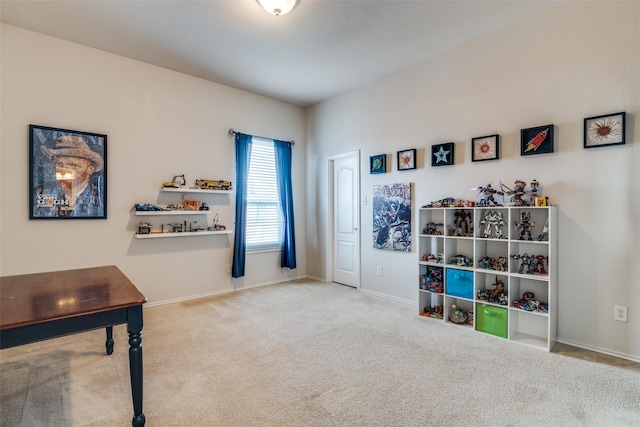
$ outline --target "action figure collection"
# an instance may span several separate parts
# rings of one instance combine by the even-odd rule
[[[480,214],[475,223],[478,228],[476,238],[494,240],[508,239],[511,233],[511,240],[530,241],[546,241],[549,230],[549,219],[536,218],[540,221],[538,225],[539,235],[534,234],[535,222],[530,211],[525,209],[517,211],[517,218],[512,218],[511,231],[507,229],[506,210],[497,209],[506,205],[514,207],[540,207],[549,206],[549,199],[540,194],[540,183],[535,179],[530,181],[528,191],[526,182],[516,179],[511,187],[500,181],[498,188],[493,188],[491,183],[473,188],[481,197],[479,201],[469,201],[450,197],[425,204],[422,208],[459,208],[445,218],[446,228],[444,223],[430,221],[424,227],[422,234],[432,236],[440,236],[444,235],[458,237],[474,237],[473,210],[464,208],[480,207],[495,208],[477,211],[476,215]],[[474,258],[461,254],[447,255],[447,264],[455,267],[480,269],[529,275],[548,275],[548,254],[536,255],[523,251],[524,247],[520,246],[521,252],[498,257],[485,256]],[[497,276],[491,290],[488,283],[485,289],[477,289],[476,300],[492,304],[509,306],[509,297],[503,281]],[[420,275],[420,288],[425,291],[440,294],[444,292],[443,275],[443,268],[428,265],[426,274]],[[532,292],[525,292],[521,299],[512,301],[510,306],[527,311],[536,311],[545,313],[549,310],[547,303],[536,300]],[[454,306],[454,310],[449,311],[449,319],[454,323],[467,323],[469,318],[462,308]],[[429,264],[445,265],[445,256],[442,252],[423,254],[422,261]],[[424,306],[424,316],[443,318],[442,304],[436,307]],[[514,261],[510,268],[510,260]]]

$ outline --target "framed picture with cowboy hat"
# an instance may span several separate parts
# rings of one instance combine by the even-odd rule
[[[107,135],[56,128],[34,125],[29,125],[29,219],[107,219]]]

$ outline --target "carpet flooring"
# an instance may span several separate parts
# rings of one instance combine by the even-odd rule
[[[300,280],[241,291],[226,295],[146,308],[143,333],[144,369],[144,410],[148,426],[605,426],[640,426],[640,370],[636,365],[618,366],[535,349],[416,315],[414,306],[373,296],[339,285]],[[104,330],[100,330],[0,351],[0,426],[128,426],[133,413],[129,385],[127,333],[123,325],[114,328],[115,350],[111,357],[104,354]]]

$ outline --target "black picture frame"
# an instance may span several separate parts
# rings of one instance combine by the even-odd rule
[[[107,219],[107,135],[38,125],[29,125],[29,219]]]
[[[521,132],[521,156],[525,156],[542,154],[554,152],[554,134],[555,127],[552,123],[548,125],[522,129]]]
[[[499,159],[499,140],[500,138],[498,134],[472,138],[471,148],[472,162],[476,162],[490,160],[495,160]]]
[[[416,169],[416,149],[409,149],[407,150],[402,150],[397,152],[397,171],[407,170],[411,170]]]
[[[434,167],[445,166],[449,166],[454,164],[454,153],[455,145],[453,142],[432,145],[431,150],[431,166]]]
[[[616,113],[584,118],[584,149],[617,145],[624,145],[626,142],[626,112]]]
[[[370,156],[370,174],[377,174],[386,173],[386,154],[380,154],[378,155]]]

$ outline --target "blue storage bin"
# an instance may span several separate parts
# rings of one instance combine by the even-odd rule
[[[474,299],[473,272],[469,271],[448,268],[446,269],[445,290],[446,294],[449,295],[467,299]]]

